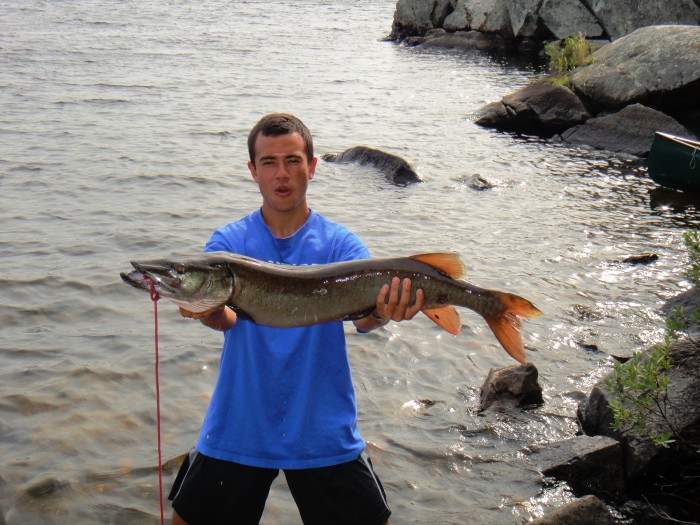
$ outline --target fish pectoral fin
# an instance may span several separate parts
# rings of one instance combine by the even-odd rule
[[[436,324],[448,332],[454,335],[458,335],[461,329],[461,322],[459,314],[454,306],[450,305],[433,309],[423,309],[422,312]]]
[[[352,321],[361,319],[366,317],[372,313],[375,309],[375,305],[373,305],[369,308],[361,311],[346,315],[342,320],[345,321]]]
[[[453,279],[460,279],[465,273],[465,268],[463,262],[457,254],[453,253],[425,253],[410,256],[411,259],[422,262],[439,270]]]
[[[255,320],[246,312],[242,309],[234,305],[229,304],[229,305],[234,312],[235,312],[237,317],[244,320],[251,321],[255,322]]]

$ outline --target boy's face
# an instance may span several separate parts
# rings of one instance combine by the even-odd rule
[[[263,198],[263,205],[268,207],[278,212],[291,212],[301,207],[306,208],[306,193],[309,181],[313,178],[318,158],[307,159],[303,139],[299,133],[294,132],[274,137],[259,134],[255,143],[255,163],[248,161],[248,166],[253,178],[258,185]]]

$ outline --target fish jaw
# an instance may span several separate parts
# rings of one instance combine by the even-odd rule
[[[130,272],[121,272],[120,275],[121,279],[126,283],[138,289],[146,290],[150,290],[150,285],[151,281],[146,275],[140,272],[136,271],[132,271]]]
[[[170,298],[177,297],[183,286],[182,274],[186,273],[184,265],[180,265],[180,267],[176,264],[158,261],[140,262],[131,261],[131,265],[137,270],[131,274],[139,274],[136,278],[138,282],[143,281],[146,285],[146,289],[150,288],[151,281],[159,295]]]
[[[140,289],[148,290],[152,287],[159,296],[167,298],[186,310],[192,312],[203,312],[227,303],[233,289],[233,276],[227,267],[215,264],[209,264],[205,259],[201,258],[183,262],[164,260],[146,261],[142,262],[131,261],[135,271],[121,274],[122,279],[128,284]]]

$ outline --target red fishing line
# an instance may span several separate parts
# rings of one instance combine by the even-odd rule
[[[159,378],[159,365],[158,320],[158,313],[157,302],[160,298],[156,290],[154,281],[150,279],[150,296],[154,306],[154,324],[155,370],[156,406],[157,432],[158,466],[159,496],[161,525],[165,524],[164,514],[163,493],[163,477],[162,460],[161,437],[160,393]]]

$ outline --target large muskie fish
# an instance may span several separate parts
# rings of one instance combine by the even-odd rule
[[[187,311],[201,313],[226,303],[240,316],[261,324],[276,327],[293,327],[338,320],[354,320],[367,316],[374,310],[380,288],[395,277],[411,279],[413,300],[418,287],[424,291],[423,313],[449,333],[457,335],[462,325],[454,305],[470,308],[483,317],[507,352],[522,364],[526,362],[520,331],[521,323],[518,317],[530,318],[542,314],[530,301],[512,294],[480,288],[459,278],[464,274],[464,266],[457,255],[448,253],[430,253],[398,258],[377,258],[338,263],[304,266],[295,266],[267,263],[248,257],[222,252],[204,254],[189,260],[156,260],[131,263],[135,271],[120,274],[125,282],[137,288],[149,290],[152,282],[158,294],[171,300]]]

